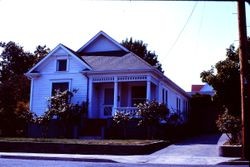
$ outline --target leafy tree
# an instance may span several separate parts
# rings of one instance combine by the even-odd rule
[[[7,43],[0,42],[0,46],[3,50],[0,56],[0,115],[0,128],[4,131],[5,135],[15,135],[15,131],[21,126],[17,124],[21,122],[16,120],[20,117],[18,117],[15,112],[18,108],[18,104],[23,103],[27,103],[29,100],[30,81],[23,74],[28,71],[38,60],[38,58],[42,57],[47,54],[48,49],[44,46],[38,46],[34,54],[29,52],[24,51],[23,48],[14,42],[11,41]]]
[[[216,92],[216,93],[213,99],[219,103],[221,107],[226,107],[228,110],[229,114],[231,114],[235,116],[240,115],[240,105],[241,107],[240,98],[240,73],[239,56],[239,52],[232,44],[226,51],[226,59],[221,61],[217,62],[214,67],[207,71],[203,71],[201,74],[202,81],[207,83],[213,87]],[[250,53],[250,38],[248,38],[247,52]],[[250,69],[248,66],[248,71],[250,71]]]
[[[133,40],[132,37],[129,39],[123,40],[121,44],[129,50],[131,51],[143,59],[151,65],[157,68],[160,72],[164,73],[161,63],[158,60],[158,56],[154,53],[156,52],[148,51],[147,48],[147,44],[143,43],[143,41],[141,40]]]

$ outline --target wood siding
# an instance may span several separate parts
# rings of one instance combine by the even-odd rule
[[[52,88],[52,83],[55,82],[69,82],[69,88],[72,92],[73,88],[78,90],[72,100],[73,103],[77,103],[81,104],[84,101],[86,101],[87,93],[87,79],[84,75],[80,73],[85,67],[77,60],[71,56],[67,55],[63,50],[64,49],[58,49],[60,50],[56,52],[43,63],[37,70],[41,75],[41,76],[37,78],[33,78],[33,91],[31,97],[32,98],[31,103],[31,111],[35,112],[37,115],[41,115],[46,111],[47,105],[47,98],[51,96]],[[67,71],[56,71],[56,62],[58,58],[67,58],[68,62],[68,66]]]

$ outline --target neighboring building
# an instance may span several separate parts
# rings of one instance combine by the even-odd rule
[[[55,47],[52,51],[25,74],[31,81],[30,110],[38,115],[42,115],[46,110],[47,106],[47,102],[46,98],[50,97],[55,89],[68,90],[78,89],[78,91],[72,99],[74,103],[88,102],[88,112],[87,117],[90,119],[106,119],[112,117],[117,110],[127,112],[136,110],[134,104],[148,100],[156,99],[158,102],[165,103],[167,107],[185,115],[187,115],[189,100],[189,95],[182,89],[154,67],[150,65],[145,61],[124,47],[105,33],[100,31],[76,52],[61,44]]]
[[[191,90],[192,91],[188,93],[191,95],[198,94],[204,95],[208,95],[212,96],[216,93],[215,92],[212,86],[211,86],[207,84],[202,84],[204,85],[192,85]]]

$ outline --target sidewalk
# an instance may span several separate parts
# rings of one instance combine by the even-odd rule
[[[169,146],[152,154],[148,155],[119,156],[115,155],[91,155],[69,154],[55,154],[33,153],[12,153],[0,152],[0,158],[27,159],[59,160],[78,161],[95,162],[106,162],[129,163],[136,163],[159,164],[168,164],[179,165],[183,164],[188,165],[205,165],[228,164],[249,164],[249,162],[243,161],[239,161],[239,158],[234,158],[222,157],[218,156],[218,145],[222,143],[227,139],[225,135],[220,136],[216,135],[206,135],[194,138],[178,143]]]

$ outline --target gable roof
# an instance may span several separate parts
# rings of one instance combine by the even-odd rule
[[[26,73],[26,75],[30,73],[31,73],[44,62],[59,49],[61,48],[62,49],[68,53],[70,55],[80,62],[82,64],[88,68],[88,69],[92,69],[91,66],[78,56],[70,49],[62,44],[59,44],[49,53],[41,60]]]
[[[79,49],[78,49],[77,53],[86,53],[97,52],[114,51],[118,51],[131,52],[126,48],[124,47],[119,43],[104,32],[102,31],[101,31],[98,33],[92,38],[84,45]],[[105,48],[102,47],[102,45],[103,47],[105,42]]]

